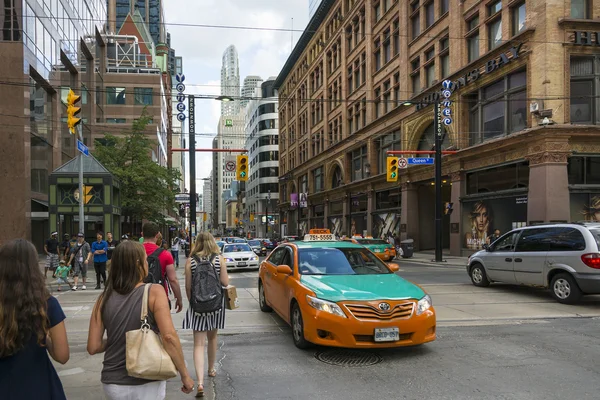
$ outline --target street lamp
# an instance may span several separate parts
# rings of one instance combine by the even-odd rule
[[[220,101],[226,102],[233,101],[234,101],[234,98],[230,96],[221,95],[221,96],[216,97],[215,100]]]
[[[265,211],[266,217],[265,223],[266,227],[266,233],[265,235],[268,239],[269,221],[268,219],[269,215],[269,206],[271,198],[271,193],[270,188],[268,191],[266,207],[266,213]]]

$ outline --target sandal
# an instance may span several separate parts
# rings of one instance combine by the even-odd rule
[[[204,393],[203,386],[204,385],[200,384],[199,383],[197,392],[195,396],[197,398],[199,398],[204,397]]]
[[[211,377],[216,377],[216,370],[215,368],[211,368],[208,372],[208,376]]]

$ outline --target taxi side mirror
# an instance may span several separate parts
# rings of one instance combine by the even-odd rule
[[[293,272],[290,266],[286,265],[278,265],[276,269],[277,273],[285,274],[288,275],[292,275]]]
[[[396,272],[399,271],[399,265],[395,263],[387,263],[388,266],[392,272]]]

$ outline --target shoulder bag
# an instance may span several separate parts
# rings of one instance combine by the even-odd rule
[[[171,358],[165,349],[159,336],[152,330],[148,321],[148,295],[151,284],[146,284],[142,301],[141,322],[141,328],[138,330],[134,330],[126,332],[126,368],[129,376],[150,380],[166,380],[177,376],[177,370]]]

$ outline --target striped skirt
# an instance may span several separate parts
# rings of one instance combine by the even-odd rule
[[[221,309],[210,313],[195,313],[190,305],[183,321],[183,329],[191,329],[191,330],[204,332],[219,329],[224,329],[225,325],[225,303],[226,297],[224,294],[223,299],[223,303]]]

